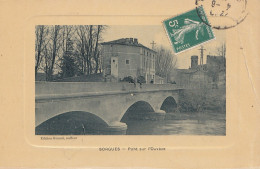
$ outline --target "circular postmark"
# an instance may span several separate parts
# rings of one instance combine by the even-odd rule
[[[218,29],[228,29],[236,26],[245,20],[246,16],[248,15],[247,8],[247,0],[195,0],[195,3],[197,10],[199,6],[203,6],[204,9],[206,14],[209,19],[210,23],[206,22],[202,19],[203,22],[213,28]],[[202,18],[202,14],[198,11],[198,16]]]

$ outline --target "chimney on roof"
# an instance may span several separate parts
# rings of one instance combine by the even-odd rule
[[[133,38],[130,38],[130,44],[133,44]]]
[[[136,38],[134,38],[134,44],[138,44],[138,39]]]

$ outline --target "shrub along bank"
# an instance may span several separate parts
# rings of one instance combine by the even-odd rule
[[[182,112],[212,112],[225,113],[226,109],[226,92],[224,88],[216,89],[209,89],[206,88],[202,89],[189,89],[182,91],[182,92],[179,97],[179,111]]]

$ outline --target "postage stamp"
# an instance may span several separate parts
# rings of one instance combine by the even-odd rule
[[[203,6],[199,6],[199,7],[187,12],[177,16],[167,19],[163,21],[164,26],[169,38],[175,52],[175,53],[179,53],[194,47],[205,42],[206,42],[216,38],[215,37],[211,28],[208,20],[204,11]]]

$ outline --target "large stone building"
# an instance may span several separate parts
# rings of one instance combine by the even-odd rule
[[[117,81],[123,80],[126,77],[138,78],[141,76],[146,79],[146,83],[155,82],[155,66],[156,52],[138,42],[138,39],[132,38],[124,38],[116,40],[102,43],[101,42],[102,47],[103,67],[103,72],[106,77],[110,77]]]

